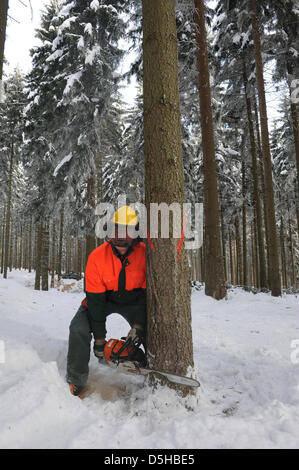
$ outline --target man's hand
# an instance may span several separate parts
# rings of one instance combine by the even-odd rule
[[[137,325],[133,325],[133,326],[130,330],[128,334],[126,339],[132,338],[133,341],[137,339],[139,339],[142,341],[144,335],[144,331],[142,327],[143,326]]]
[[[102,339],[95,339],[94,344],[93,350],[96,357],[100,360],[104,359],[104,349],[106,342],[104,338],[100,338]]]

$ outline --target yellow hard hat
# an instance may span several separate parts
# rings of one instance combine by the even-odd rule
[[[131,226],[136,226],[138,222],[138,217],[136,212],[129,206],[122,206],[115,212],[111,220],[113,223],[122,225]]]

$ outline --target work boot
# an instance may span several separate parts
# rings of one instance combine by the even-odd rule
[[[83,386],[78,386],[74,384],[69,384],[70,391],[72,395],[77,396],[79,396],[82,391],[83,391],[85,387]]]

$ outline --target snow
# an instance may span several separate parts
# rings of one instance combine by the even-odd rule
[[[72,156],[72,152],[69,153],[69,154],[64,157],[56,167],[53,173],[53,176],[56,177],[60,169],[63,165],[71,160]]]
[[[97,55],[98,54],[99,54],[101,50],[100,46],[97,45],[93,47],[93,48],[86,51],[85,64],[92,65]]]
[[[69,75],[70,76],[66,77],[67,82],[65,88],[63,92],[65,95],[69,93],[75,82],[76,81],[80,81],[80,79],[82,75],[82,71],[79,71]]]
[[[58,30],[58,32],[61,36],[61,34],[65,29],[70,29],[71,25],[71,23],[76,21],[77,19],[76,15],[71,17],[66,19],[60,26]]]
[[[280,298],[274,298],[269,294],[253,294],[237,288],[229,290],[227,299],[218,302],[204,295],[203,289],[192,294],[192,316],[195,374],[202,384],[196,395],[185,399],[178,397],[174,391],[160,387],[153,393],[140,377],[126,376],[99,365],[92,353],[90,364],[90,380],[104,384],[111,393],[105,396],[95,393],[82,400],[70,394],[65,379],[68,327],[83,297],[82,281],[65,280],[47,292],[34,290],[34,273],[14,270],[8,274],[9,280],[0,279],[0,340],[2,355],[0,362],[0,448],[72,448],[135,449],[254,448],[298,448],[299,396],[299,304],[297,295],[284,295]],[[115,314],[109,317],[107,323],[108,337],[119,337],[125,335],[129,328],[124,319]]]
[[[48,58],[47,56],[46,62],[50,62],[54,61],[59,58],[63,55],[63,51],[62,49],[59,49],[55,50]]]
[[[232,39],[234,44],[238,44],[240,41],[241,37],[240,33],[236,33],[233,37],[233,39]]]
[[[86,23],[84,30],[84,34],[85,33],[92,37],[93,35],[93,28],[91,23]]]
[[[92,0],[90,4],[90,8],[95,11],[97,11],[100,7],[99,1],[97,0]]]

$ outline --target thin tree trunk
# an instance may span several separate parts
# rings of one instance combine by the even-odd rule
[[[287,288],[287,279],[286,260],[286,256],[284,238],[285,240],[284,229],[283,219],[281,216],[280,229],[280,247],[281,257],[282,283],[284,288]]]
[[[296,162],[297,174],[298,194],[299,192],[299,128],[298,117],[297,106],[293,99],[292,98],[292,89],[290,85],[290,79],[288,80],[290,95],[290,102],[292,121],[293,130],[294,138],[295,152]],[[289,59],[287,57],[287,72],[290,78],[293,76],[293,68]]]
[[[239,218],[237,215],[235,218],[235,226],[236,246],[236,270],[237,284],[239,285],[243,284],[242,279],[242,257],[241,242],[240,235]]]
[[[243,260],[242,258],[243,264],[243,286],[247,286],[248,284],[248,275],[247,270],[248,272],[247,263],[247,224],[246,217],[247,219],[246,205],[246,192],[247,188],[246,184],[245,161],[243,155],[242,166],[242,194],[243,198],[242,211],[242,238],[243,250],[242,248],[243,254]]]
[[[7,22],[8,6],[8,0],[0,0],[0,83],[2,80],[3,74],[4,52],[5,45],[6,31]]]
[[[62,268],[62,254],[63,242],[64,222],[64,202],[61,207],[60,218],[60,223],[59,242],[58,251],[57,264],[57,268],[58,282],[61,278]]]
[[[48,271],[49,265],[49,224],[47,220],[43,223],[43,239],[41,257],[41,270],[42,290],[44,291],[48,291],[48,279],[49,269]]]
[[[270,266],[269,257],[269,239],[268,232],[269,234],[268,223],[267,213],[266,206],[266,195],[265,182],[264,169],[263,156],[261,146],[260,130],[259,123],[257,105],[255,95],[254,98],[254,108],[255,120],[257,143],[258,157],[258,161],[259,165],[258,165],[260,172],[260,181],[262,190],[263,212],[265,235],[263,238],[263,243],[265,250],[266,257],[265,261],[266,271],[266,287],[269,288],[269,264]]]
[[[229,247],[230,265],[230,274],[231,284],[233,285],[235,284],[234,271],[233,253],[232,245],[231,232],[229,229]]]
[[[3,277],[6,279],[7,277],[7,272],[9,260],[10,235],[10,229],[11,209],[12,187],[13,168],[14,160],[14,133],[13,131],[10,152],[10,160],[8,188],[8,194],[6,214],[6,221],[5,244],[4,267]]]
[[[66,232],[66,272],[70,272],[72,270],[71,267],[71,238],[69,226],[68,225]]]
[[[22,269],[23,255],[23,235],[24,233],[22,221],[20,221],[20,230],[19,245],[18,262],[18,269],[20,270]]]
[[[76,273],[78,274],[80,279],[81,279],[82,275],[82,243],[81,239],[78,238],[77,241],[77,247],[76,264]]]
[[[256,270],[256,287],[259,288],[260,288],[261,284],[260,283],[260,272],[259,268],[260,262],[259,258],[258,241],[257,221],[256,211],[253,212],[255,213],[254,220],[254,242],[255,250]]]
[[[97,205],[101,203],[103,198],[102,177],[102,156],[100,151],[98,151],[97,154],[97,188],[96,201]],[[104,242],[104,239],[97,238],[97,246],[98,246]]]
[[[291,222],[290,217],[290,215],[288,219],[289,237],[289,246],[290,254],[291,266],[290,264],[291,270],[291,286],[295,288],[296,286],[296,275],[295,271],[294,252],[293,239]]]
[[[2,231],[2,241],[1,250],[2,248],[1,257],[1,274],[3,274],[4,268],[4,262],[5,244],[5,236],[6,218],[6,208],[4,208],[3,216]]]
[[[247,77],[245,61],[243,63],[243,78],[245,91],[247,111],[248,123],[250,140],[252,161],[252,171],[254,191],[254,204],[256,212],[257,222],[258,245],[259,257],[259,268],[260,288],[267,288],[266,264],[265,259],[265,252],[263,232],[261,207],[259,186],[258,169],[256,151],[256,145],[255,141],[253,121],[252,117],[251,102],[247,90]]]
[[[198,263],[199,281],[202,282],[203,282],[203,255],[202,253],[203,249],[201,246],[198,251]]]
[[[223,263],[224,269],[224,275],[226,281],[227,279],[227,272],[226,253],[226,248],[225,233],[224,220],[223,211],[223,207],[221,204],[220,208],[221,226],[221,230],[222,248]]]
[[[94,229],[93,227],[89,227],[89,229],[86,235],[86,262],[88,259],[88,257],[91,252],[96,248],[95,237]],[[88,180],[87,185],[87,200],[89,207],[95,209],[95,188],[94,179],[91,175]]]
[[[42,253],[43,233],[43,229],[42,224],[43,223],[39,222],[36,225],[36,238],[35,259],[35,290],[40,290],[41,278],[41,259]]]
[[[51,266],[51,278],[50,287],[53,288],[54,288],[55,284],[55,270],[56,258],[55,260],[56,246],[55,242],[56,240],[56,228],[55,221],[53,221],[52,226],[52,239]]]
[[[272,296],[281,296],[281,283],[279,271],[279,265],[277,239],[275,214],[272,175],[272,168],[269,137],[267,111],[265,95],[261,49],[261,45],[257,15],[256,0],[251,0],[251,12],[254,44],[256,71],[257,85],[258,91],[260,116],[262,135],[262,147],[264,159],[265,173],[266,199],[269,234],[269,257],[270,265],[269,270],[270,278],[269,280]]]
[[[255,229],[254,227],[255,223],[254,218],[251,223],[251,240],[252,260],[252,265],[253,279],[253,283],[254,287],[257,287],[258,283],[257,282],[257,262],[256,257],[255,238]]]
[[[210,296],[218,300],[224,298],[226,294],[222,252],[221,251],[221,240],[219,220],[219,208],[216,167],[214,139],[213,119],[212,114],[209,70],[207,42],[205,23],[205,9],[203,0],[195,0],[195,21],[197,28],[196,41],[198,50],[197,56],[199,83],[199,94],[201,123],[203,158],[204,194],[205,230],[205,293]]]
[[[29,273],[31,273],[32,265],[32,244],[33,246],[32,239],[34,231],[32,229],[32,223],[33,225],[32,217],[30,217],[29,234],[28,254],[28,269]]]

